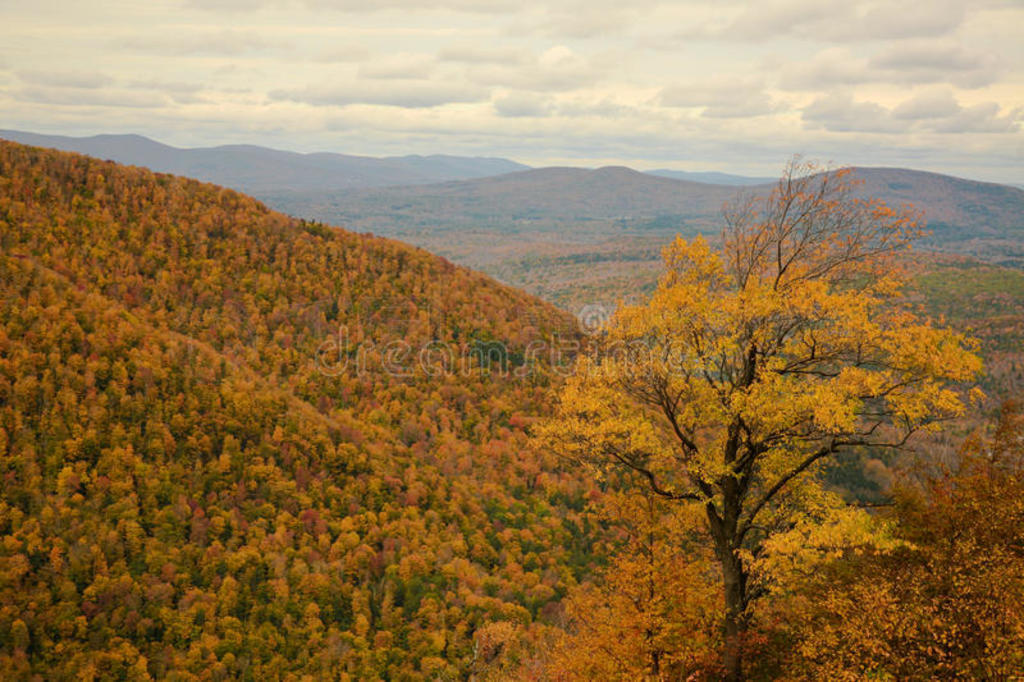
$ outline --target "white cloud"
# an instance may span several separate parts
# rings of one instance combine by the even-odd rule
[[[27,70],[18,72],[18,76],[21,81],[29,85],[87,89],[96,89],[111,85],[114,81],[110,76],[98,72],[88,71],[59,71]]]
[[[906,126],[892,120],[889,110],[877,103],[865,101],[856,101],[848,94],[830,94],[816,99],[802,109],[802,119],[808,127],[819,127],[831,132],[893,133],[902,131]]]
[[[900,39],[949,35],[963,23],[966,15],[965,3],[961,0],[930,0],[926,9],[917,3],[895,3],[885,0],[764,0],[750,4],[728,25],[718,31],[717,37],[763,41],[786,37],[793,37],[816,41],[875,41],[883,39]]]
[[[578,39],[594,39],[625,32],[631,27],[644,10],[643,3],[602,3],[591,0],[591,2],[581,2],[553,3],[546,18],[540,24],[540,31],[548,35]]]
[[[365,45],[357,44],[347,44],[338,46],[332,46],[328,49],[321,52],[315,56],[314,61],[325,63],[336,63],[361,62],[365,60],[370,56],[371,52]]]
[[[370,1],[362,0],[304,0],[304,4],[313,9],[352,12],[372,12],[396,9],[408,11],[452,11],[488,14],[508,12],[522,6],[514,0],[374,0]]]
[[[425,79],[429,77],[434,69],[432,57],[428,55],[405,53],[370,60],[362,64],[358,70],[358,74],[361,78],[378,79]]]
[[[160,94],[125,90],[97,90],[74,88],[62,88],[27,86],[11,94],[19,100],[59,106],[79,106],[123,108],[153,108],[162,107],[168,104],[167,98]]]
[[[970,49],[949,41],[911,41],[892,44],[867,57],[856,54],[848,47],[833,47],[822,50],[806,61],[786,63],[782,68],[779,82],[782,87],[793,90],[816,90],[833,88],[837,86],[875,83],[901,85],[915,85],[945,83],[967,88],[979,88],[997,81],[1001,75],[1001,61],[997,55],[988,51]]]
[[[945,42],[908,42],[895,44],[873,56],[867,63],[867,67],[884,78],[888,75],[889,80],[896,81],[926,83],[931,82],[948,82],[963,87],[979,87],[990,84],[998,78],[1001,67],[999,57],[992,52],[968,49],[958,44]]]
[[[549,98],[532,93],[518,92],[512,92],[497,98],[494,103],[495,109],[500,116],[509,117],[544,117],[552,112],[552,103]]]
[[[140,52],[154,53],[181,57],[200,55],[219,55],[236,56],[286,46],[283,42],[276,38],[267,38],[253,31],[244,30],[222,29],[224,30],[206,30],[190,33],[185,32],[169,34],[127,37],[117,41],[116,46]]]
[[[892,110],[892,116],[897,119],[906,120],[917,120],[946,118],[958,114],[962,109],[951,90],[947,88],[923,91],[902,102]]]
[[[398,10],[428,12],[445,11],[490,14],[511,11],[520,6],[513,0],[374,0],[369,2],[360,0],[302,0],[301,5],[310,10],[317,11],[367,13]],[[290,3],[279,0],[185,0],[184,4],[187,8],[215,12],[222,11],[233,12],[259,10],[266,8],[287,7]]]
[[[1002,115],[998,103],[990,102],[964,107],[958,102],[951,91],[941,89],[919,92],[890,109],[872,101],[857,101],[847,93],[837,93],[818,98],[802,109],[802,116],[805,126],[843,133],[890,133],[901,134],[924,133],[967,133],[976,134],[1013,133],[1019,130],[1019,123],[1024,117],[1024,110],[1017,109]]]
[[[525,62],[525,56],[522,50],[517,48],[498,47],[470,44],[444,46],[438,53],[438,59],[447,62],[460,62],[476,64],[492,64],[513,65]]]
[[[564,45],[557,45],[543,51],[522,63],[513,65],[489,64],[474,65],[467,68],[466,75],[469,80],[480,85],[491,87],[505,87],[523,90],[548,91],[569,91],[593,85],[598,82],[602,72],[581,55]]]
[[[934,131],[942,133],[1013,133],[1019,131],[1021,122],[1024,118],[1024,110],[1018,109],[1001,116],[999,104],[992,102],[975,105],[964,109],[940,121],[934,127]]]
[[[713,118],[739,118],[765,115],[774,111],[779,107],[763,90],[760,84],[752,80],[742,80],[725,79],[716,81],[705,81],[671,86],[663,89],[658,97],[659,105],[670,107],[701,108],[703,116]]]
[[[347,85],[316,86],[289,90],[277,90],[270,93],[270,97],[275,100],[299,102],[319,106],[343,106],[355,104],[368,104],[410,108],[427,108],[452,103],[478,102],[488,99],[489,93],[486,89],[456,84],[433,83],[422,81],[416,82],[396,81],[392,82],[358,82]]]

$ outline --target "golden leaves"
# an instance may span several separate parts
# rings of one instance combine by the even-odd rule
[[[850,447],[899,448],[913,432],[966,409],[961,385],[974,379],[982,368],[971,341],[961,334],[934,326],[903,307],[899,253],[919,230],[917,215],[854,196],[848,171],[815,174],[812,167],[792,166],[767,201],[745,203],[727,214],[722,250],[715,252],[704,239],[676,240],[664,249],[666,271],[648,303],[620,308],[564,389],[558,411],[540,430],[547,447],[598,469],[620,467],[637,475],[632,479],[661,498],[699,502],[725,576],[745,586],[744,575],[768,584],[772,573],[787,574],[856,547],[879,545],[865,516],[842,509],[842,501],[822,490],[815,477],[821,462]],[[750,593],[727,588],[727,616],[737,632],[742,629]]]

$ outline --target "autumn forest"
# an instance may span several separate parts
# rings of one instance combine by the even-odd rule
[[[1011,679],[1024,669],[1024,438],[1019,271],[918,248],[929,230],[919,210],[866,196],[851,173],[794,160],[770,191],[729,202],[709,236],[685,235],[661,244],[655,285],[616,293],[620,302],[607,317],[583,322],[548,301],[402,242],[279,213],[233,189],[81,155],[0,141],[0,680],[852,680]]]

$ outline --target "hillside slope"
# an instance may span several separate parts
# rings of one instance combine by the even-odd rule
[[[994,263],[1019,267],[1024,266],[1024,191],[1016,187],[959,178],[935,173],[891,168],[854,168],[856,175],[863,183],[862,192],[867,195],[881,198],[891,205],[912,204],[923,211],[931,234],[925,242],[934,247],[959,254],[969,254]]]
[[[475,651],[490,624],[548,618],[588,560],[581,484],[527,447],[523,427],[546,408],[543,389],[558,377],[546,358],[525,352],[531,341],[573,332],[571,320],[550,306],[409,246],[290,219],[234,191],[94,159],[0,142],[0,603],[0,677],[135,679],[264,679],[287,678],[415,679],[460,678],[482,669]],[[409,356],[429,343],[467,361],[458,365],[416,365]],[[504,343],[509,372],[472,351]]]

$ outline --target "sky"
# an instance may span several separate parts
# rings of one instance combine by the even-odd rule
[[[1020,0],[762,0],[758,2],[683,0],[233,0],[0,0],[0,127],[54,134],[138,133],[181,148],[243,142],[298,151],[326,151],[377,156],[438,153],[507,157],[531,165],[628,166],[775,175],[794,154],[832,164],[907,167],[1024,185],[1024,3]]]

